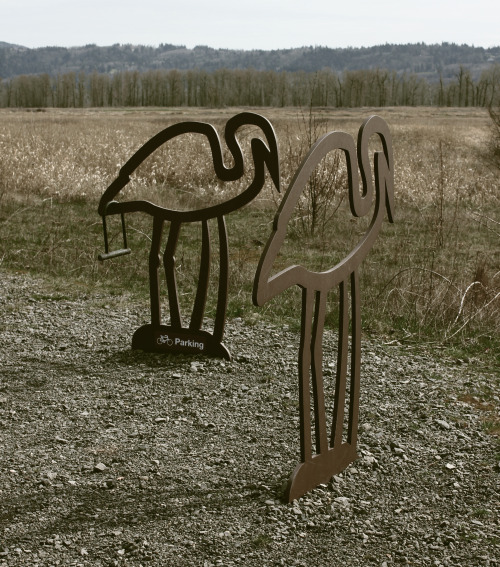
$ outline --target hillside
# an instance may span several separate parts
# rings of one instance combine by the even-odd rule
[[[438,81],[440,76],[445,80],[455,78],[460,66],[466,67],[474,80],[494,63],[500,63],[500,46],[487,49],[480,47],[447,43],[428,45],[422,43],[401,45],[388,44],[361,48],[331,48],[319,46],[266,51],[261,49],[249,51],[211,48],[207,46],[197,46],[192,49],[165,43],[155,47],[141,45],[117,44],[110,46],[89,45],[69,48],[55,46],[32,49],[0,41],[0,77],[4,79],[20,75],[45,73],[54,75],[71,72],[87,72],[112,73],[129,70],[172,69],[186,70],[197,69],[209,72],[222,68],[233,69],[251,68],[259,70],[311,72],[328,68],[338,73],[349,70],[368,69],[387,69],[401,73],[411,73],[430,82]]]

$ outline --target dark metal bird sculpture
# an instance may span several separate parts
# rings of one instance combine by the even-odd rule
[[[380,117],[372,116],[364,122],[359,131],[356,157],[355,143],[351,135],[336,131],[326,134],[315,143],[296,172],[275,216],[273,230],[261,256],[254,282],[253,302],[260,306],[293,285],[298,285],[302,290],[301,336],[299,358],[299,391],[301,460],[289,480],[285,498],[290,502],[322,483],[327,482],[357,458],[356,449],[359,402],[361,332],[360,297],[358,267],[371,249],[379,232],[385,211],[393,223],[393,156],[391,136],[387,124]],[[373,216],[369,227],[360,242],[342,261],[324,272],[314,272],[298,265],[291,266],[271,277],[271,271],[274,261],[285,238],[287,225],[310,176],[320,161],[332,150],[343,150],[347,162],[350,210],[355,217],[365,217],[373,206]],[[322,370],[323,360],[322,342],[328,292],[335,287],[339,287],[339,332],[333,418],[329,432],[327,428]],[[374,173],[371,169],[368,142],[373,135],[379,135],[383,150],[374,153]],[[349,410],[347,435],[343,435],[347,380],[349,380]],[[312,445],[310,377],[313,391],[315,454]],[[349,313],[349,290],[351,315],[350,366],[348,371]],[[359,183],[358,164],[362,181],[362,192]]]
[[[224,165],[222,145],[216,130],[211,124],[199,122],[184,122],[172,125],[155,135],[134,154],[121,169],[118,176],[107,189],[100,200],[98,212],[102,217],[105,243],[105,253],[99,256],[100,261],[130,253],[126,240],[124,213],[143,212],[153,216],[153,232],[149,260],[151,323],[140,327],[134,334],[131,347],[151,351],[159,351],[193,353],[231,358],[227,348],[222,344],[227,306],[229,270],[229,257],[225,215],[242,207],[256,197],[264,186],[266,165],[275,186],[279,192],[279,162],[277,142],[274,130],[268,120],[261,116],[250,112],[244,112],[234,116],[227,121],[224,134],[225,141],[235,164],[229,168]],[[130,176],[143,161],[163,144],[176,137],[188,133],[198,133],[206,136],[210,145],[215,172],[219,179],[226,182],[240,179],[244,172],[244,159],[236,134],[239,127],[253,125],[261,129],[267,144],[259,138],[252,138],[250,143],[254,167],[253,180],[243,192],[224,202],[204,208],[182,211],[166,208],[144,200],[118,202],[114,199],[130,180]],[[183,327],[180,310],[175,272],[175,255],[181,224],[202,222],[202,245],[198,286],[189,326]],[[213,333],[201,329],[204,315],[209,282],[210,262],[210,237],[208,220],[217,218],[220,261],[217,303]],[[159,294],[159,276],[161,239],[165,221],[170,223],[167,243],[163,256],[169,301],[170,325],[162,325]],[[106,223],[107,215],[121,215],[124,243],[122,250],[109,251]]]

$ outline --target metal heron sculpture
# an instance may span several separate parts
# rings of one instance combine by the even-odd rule
[[[254,199],[264,186],[266,165],[275,186],[279,192],[279,163],[277,142],[273,128],[267,119],[254,113],[244,112],[231,117],[226,123],[224,137],[234,162],[233,167],[225,167],[222,146],[216,129],[210,124],[199,122],[183,122],[175,124],[161,131],[144,144],[121,168],[118,176],[105,191],[99,203],[98,212],[102,217],[105,245],[105,253],[99,256],[100,261],[130,253],[126,240],[124,213],[143,212],[153,216],[153,230],[149,261],[151,323],[138,328],[133,336],[132,347],[149,351],[199,353],[231,359],[229,352],[222,342],[224,330],[228,295],[229,257],[225,215],[240,208]],[[252,138],[250,144],[254,167],[253,180],[243,192],[219,204],[194,210],[180,211],[160,206],[145,200],[136,200],[119,202],[114,199],[130,180],[130,176],[143,161],[163,144],[176,137],[188,133],[198,133],[206,136],[210,145],[215,173],[221,181],[234,181],[242,177],[244,170],[244,160],[241,148],[236,136],[236,130],[245,125],[253,125],[261,129],[267,144],[259,138]],[[201,221],[202,227],[201,258],[197,290],[189,326],[183,327],[179,303],[175,270],[175,255],[181,224]],[[209,281],[211,246],[208,220],[217,218],[220,262],[216,314],[212,333],[201,329],[205,310]],[[163,259],[169,301],[170,325],[162,325],[159,292],[159,270],[161,262],[160,252],[162,232],[166,221],[170,223],[169,232]],[[124,244],[122,249],[110,252],[107,238],[106,216],[121,214]]]
[[[381,117],[371,116],[361,126],[358,137],[357,152],[353,138],[346,133],[333,131],[320,138],[312,147],[295,174],[275,216],[273,230],[262,253],[254,281],[253,302],[260,306],[293,285],[298,285],[302,290],[302,310],[299,361],[299,391],[301,460],[289,479],[286,495],[287,501],[292,501],[340,472],[358,457],[356,452],[359,400],[361,332],[360,297],[358,267],[371,249],[380,230],[385,212],[393,223],[393,157],[391,136],[387,125]],[[369,227],[361,240],[345,258],[330,269],[323,272],[313,272],[299,265],[291,266],[271,277],[271,271],[274,261],[285,238],[288,221],[314,169],[327,154],[334,150],[343,150],[347,164],[350,211],[356,217],[366,216],[373,206],[373,216]],[[322,369],[323,361],[322,342],[328,292],[335,287],[339,287],[339,332],[333,417],[329,433],[327,429]],[[379,135],[383,150],[374,153],[374,173],[371,168],[368,144],[373,135]],[[348,378],[349,382],[349,411],[346,441],[343,440],[345,401]],[[315,454],[312,445],[310,378],[311,376],[314,407]],[[351,297],[351,337],[350,370],[348,370],[349,314],[349,289]],[[358,171],[358,164],[362,182],[361,192]]]

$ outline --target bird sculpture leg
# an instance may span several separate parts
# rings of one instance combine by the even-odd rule
[[[314,295],[312,291],[308,289],[302,289],[302,310],[301,333],[299,357],[299,389],[300,433],[301,461],[304,463],[310,462],[312,457],[310,389],[309,381],[311,361],[311,339],[312,333],[311,324],[314,300]]]
[[[175,273],[175,257],[174,255],[178,240],[180,229],[180,223],[172,221],[170,227],[168,239],[163,257],[163,261],[165,273],[168,292],[170,315],[170,323],[173,328],[180,329],[182,325],[180,311],[177,289],[177,285]]]
[[[326,309],[326,292],[319,292],[304,288],[302,292],[302,312],[301,335],[299,357],[299,391],[301,460],[289,480],[286,496],[288,502],[298,498],[322,482],[327,482],[332,475],[325,469],[323,455],[328,455],[328,445],[325,410],[322,365],[322,344],[324,324]],[[314,404],[315,438],[316,455],[312,454],[311,404],[310,395],[310,375],[312,379],[312,388]]]
[[[300,417],[301,460],[289,480],[286,494],[286,498],[289,502],[301,496],[321,483],[327,483],[332,476],[344,470],[347,465],[356,459],[356,447],[359,399],[360,335],[359,280],[356,270],[350,277],[350,281],[342,281],[339,287],[339,335],[337,369],[331,437],[329,445],[327,438],[323,375],[322,376],[323,356],[322,347],[324,324],[326,312],[326,292],[314,292],[303,288],[302,299],[302,314],[301,337],[299,357],[299,393]],[[352,328],[350,380],[349,395],[349,418],[347,436],[347,442],[343,443],[344,413],[347,380],[349,331],[349,303],[346,289],[350,282],[351,290]],[[311,407],[309,377],[311,371],[314,405],[316,454],[312,455],[311,426]]]
[[[229,251],[226,225],[224,216],[217,217],[218,226],[219,248],[220,253],[219,262],[219,282],[217,304],[213,335],[215,343],[221,344],[224,332],[227,307],[229,279]]]
[[[341,446],[342,442],[343,426],[345,406],[346,381],[348,361],[348,330],[349,324],[347,295],[346,290],[346,282],[342,281],[339,286],[339,326],[336,375],[334,405],[332,424],[331,439],[330,444],[333,448]]]
[[[322,454],[328,452],[328,443],[326,422],[324,392],[323,369],[323,338],[324,324],[326,312],[326,306],[327,292],[316,292],[316,297],[314,319],[311,344],[310,344],[312,361],[311,366],[315,416],[315,428],[316,454]]]
[[[351,343],[351,375],[350,394],[349,415],[347,441],[350,447],[351,455],[354,461],[357,457],[356,450],[358,426],[359,408],[360,382],[361,348],[361,318],[359,277],[356,269],[351,275],[351,298],[352,320],[351,326],[352,330]]]
[[[159,296],[159,276],[158,272],[160,264],[160,252],[161,238],[163,230],[163,221],[155,216],[153,223],[153,231],[151,247],[149,259],[150,298],[151,308],[151,322],[154,327],[159,327],[161,324],[161,312]]]
[[[153,230],[149,260],[149,275],[150,295],[151,323],[143,326],[136,330],[132,339],[132,348],[150,351],[155,349],[156,339],[157,332],[161,325],[161,312],[159,294],[159,274],[158,272],[161,261],[160,256],[161,239],[163,230],[163,219],[155,217],[153,223]]]
[[[330,445],[338,458],[338,463],[341,471],[351,462],[356,459],[356,448],[359,402],[360,356],[360,316],[359,279],[356,269],[350,276],[350,282],[346,280],[339,284],[339,326],[338,349],[334,407]],[[350,380],[349,389],[349,412],[347,432],[347,442],[343,443],[344,420],[346,387],[347,387],[349,328],[349,305],[347,289],[349,282],[351,289],[351,299],[352,321]]]
[[[202,222],[202,247],[200,261],[200,267],[197,291],[189,328],[191,330],[200,330],[202,325],[206,302],[209,282],[210,266],[210,236],[207,219]]]
[[[226,312],[228,289],[228,242],[224,217],[220,216],[218,220],[220,253],[220,267],[219,288],[216,314],[213,333],[202,329],[203,319],[206,304],[210,273],[210,233],[207,219],[202,220],[202,240],[200,266],[197,290],[190,321],[188,328],[183,327],[178,296],[175,268],[175,252],[178,241],[181,226],[180,222],[171,221],[169,234],[163,258],[168,292],[170,315],[170,326],[161,326],[157,340],[162,343],[157,350],[172,350],[195,354],[201,353],[230,359],[230,353],[222,343]]]

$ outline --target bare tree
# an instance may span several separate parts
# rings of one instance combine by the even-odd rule
[[[495,108],[494,109],[492,105],[488,107],[488,111],[492,121],[491,128],[491,137],[489,143],[489,154],[491,159],[496,167],[500,168],[500,105]]]

